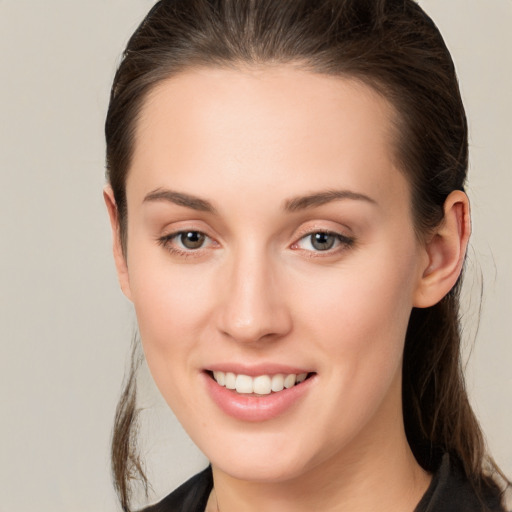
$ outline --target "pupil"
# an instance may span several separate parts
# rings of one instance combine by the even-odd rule
[[[327,233],[316,233],[311,236],[312,245],[315,249],[320,250],[328,250],[332,248],[335,242],[335,238],[334,235]]]
[[[195,249],[199,248],[203,244],[205,236],[198,232],[186,232],[181,235],[181,241],[184,246],[189,249]]]

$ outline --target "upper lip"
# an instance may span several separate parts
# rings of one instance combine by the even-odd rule
[[[311,373],[313,369],[304,367],[275,363],[260,363],[251,365],[229,362],[224,363],[217,363],[206,366],[204,371],[215,371],[230,372],[239,375],[256,376],[261,375],[288,374],[294,374]]]

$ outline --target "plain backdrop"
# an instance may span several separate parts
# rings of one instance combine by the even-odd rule
[[[135,322],[131,307],[118,289],[111,253],[110,234],[103,202],[104,166],[103,126],[110,84],[123,47],[145,12],[149,10],[153,0],[0,0],[0,258],[0,401],[0,512],[97,512],[118,510],[110,479],[108,452],[112,420]],[[467,322],[466,337],[469,346],[477,335],[468,368],[468,387],[494,456],[506,472],[512,476],[512,345],[511,341],[512,247],[512,65],[512,0],[425,0],[421,3],[438,24],[456,61],[470,123],[471,141],[470,195],[474,220],[464,315]],[[163,495],[206,464],[154,390],[150,377],[143,375],[143,447],[154,489],[152,500]],[[480,273],[485,285],[480,328],[477,334]]]

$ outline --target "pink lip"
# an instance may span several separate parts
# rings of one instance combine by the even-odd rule
[[[241,395],[218,384],[207,372],[203,372],[202,375],[204,379],[207,391],[212,399],[221,410],[226,414],[239,420],[251,422],[260,422],[272,419],[283,414],[299,402],[308,392],[314,384],[316,377],[315,375],[295,386],[291,388],[267,395],[256,396],[254,395]],[[232,372],[248,375],[274,374],[277,373],[304,373],[306,372],[287,371],[267,371],[256,373]]]

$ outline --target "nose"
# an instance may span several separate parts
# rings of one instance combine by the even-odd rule
[[[220,288],[221,294],[218,327],[223,334],[240,343],[248,343],[266,340],[274,340],[284,336],[292,330],[292,319],[287,302],[286,288],[282,279],[278,279],[279,270],[272,262],[270,257],[258,254],[254,251],[247,251],[245,255],[237,255],[225,275],[223,284]]]

